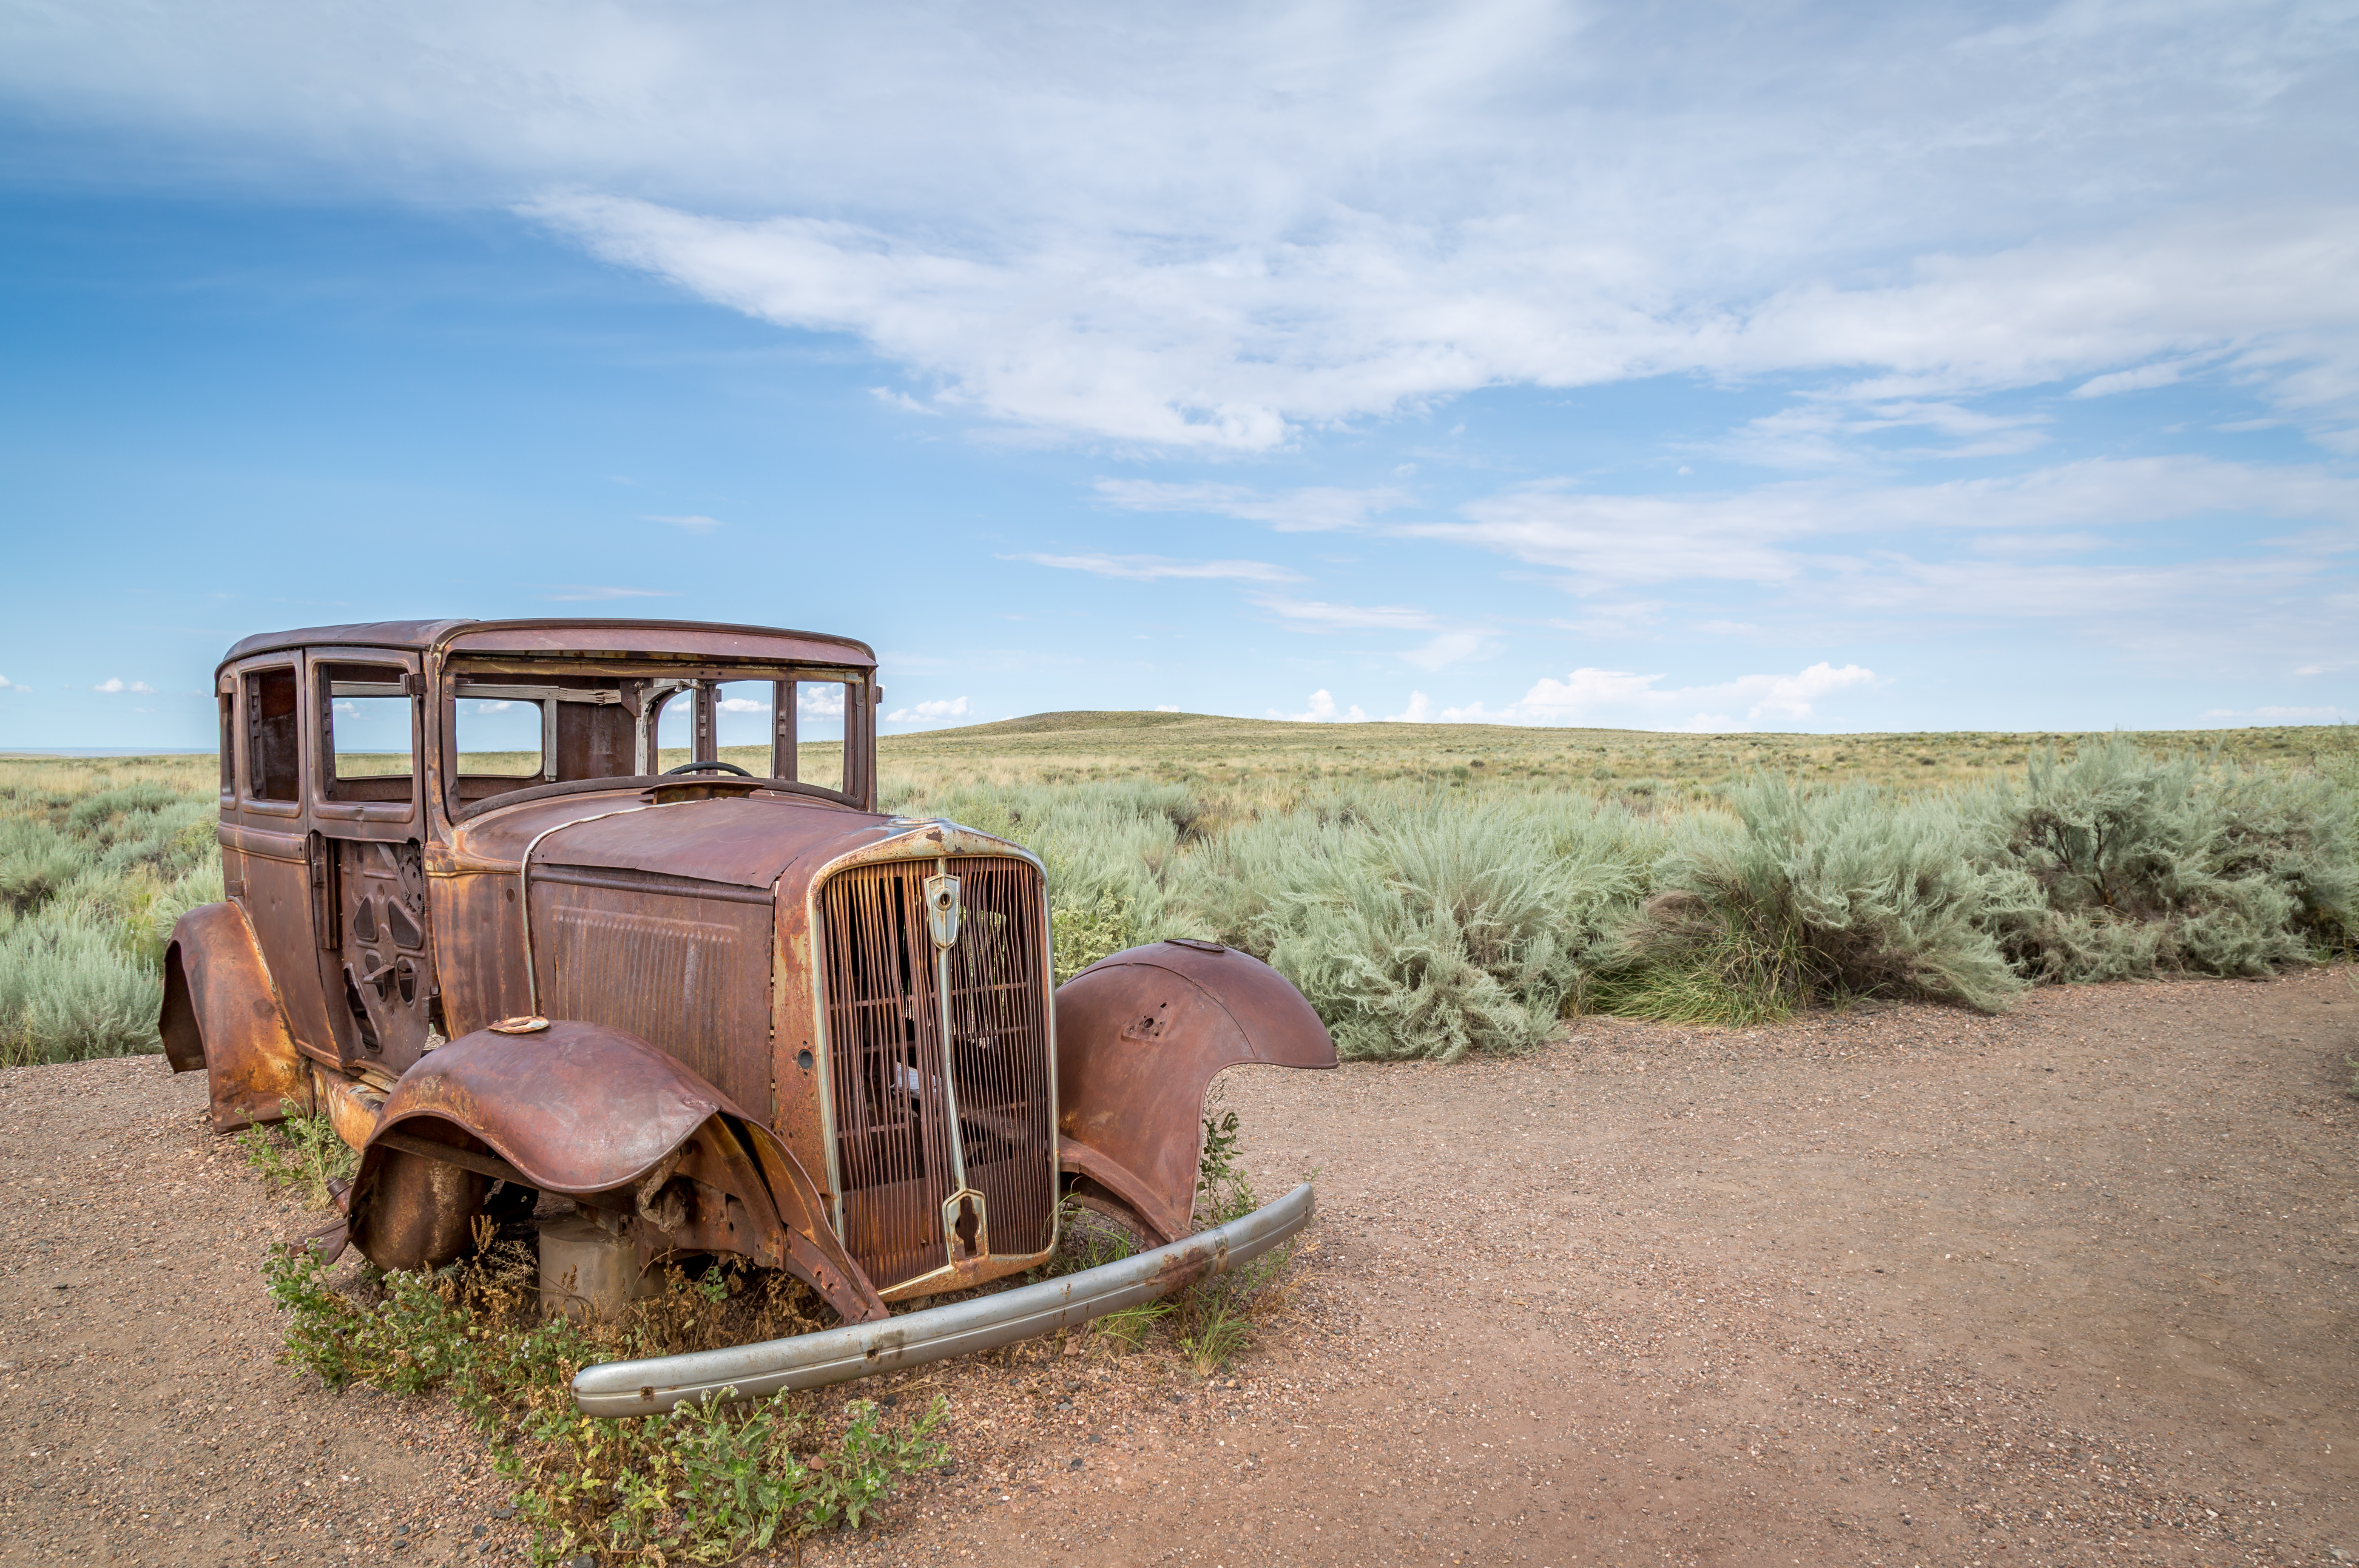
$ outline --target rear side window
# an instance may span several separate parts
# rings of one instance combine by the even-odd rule
[[[235,714],[235,694],[230,691],[219,692],[220,790],[225,798],[234,793],[236,730]]]
[[[341,664],[321,666],[314,673],[326,697],[326,732],[331,766],[328,776],[332,787],[375,781],[375,788],[363,789],[332,787],[328,793],[335,799],[405,799],[415,770],[415,701],[404,689],[402,668]]]
[[[251,800],[296,802],[299,798],[299,737],[300,725],[296,672],[290,668],[253,671],[245,676],[245,692],[248,788]]]

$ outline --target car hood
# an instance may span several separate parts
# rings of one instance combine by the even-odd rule
[[[801,798],[760,794],[651,803],[639,795],[538,802],[484,817],[460,829],[453,846],[462,860],[518,863],[528,851],[534,869],[560,866],[645,874],[746,887],[772,887],[794,871],[799,883],[825,866],[943,855],[1007,854],[1034,858],[1018,846],[946,821],[871,813]]]

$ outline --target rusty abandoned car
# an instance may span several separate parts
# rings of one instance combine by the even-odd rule
[[[1332,1042],[1299,993],[1256,958],[1210,942],[1164,942],[1112,955],[1053,989],[1043,864],[1017,845],[954,824],[876,811],[875,656],[851,638],[745,626],[619,620],[437,621],[321,627],[245,638],[218,669],[224,901],[188,912],[171,935],[160,1027],[171,1069],[206,1072],[213,1126],[225,1132],[295,1111],[327,1116],[361,1159],[342,1207],[350,1243],[386,1269],[440,1267],[473,1249],[479,1214],[515,1219],[569,1197],[575,1259],[607,1258],[625,1290],[661,1259],[723,1254],[807,1280],[842,1323],[796,1338],[583,1370],[574,1397],[592,1414],[637,1414],[731,1388],[740,1396],[834,1381],[1052,1330],[1164,1292],[1276,1245],[1309,1219],[1309,1186],[1219,1229],[1190,1235],[1208,1084],[1236,1064],[1332,1067]],[[891,1305],[1006,1279],[1051,1258],[1069,1200],[1124,1224],[1149,1248],[1120,1262],[894,1316]],[[767,735],[766,777],[719,758],[722,718],[760,713]],[[802,778],[802,714],[842,714],[841,771]],[[661,769],[658,740],[676,731],[689,759]]]

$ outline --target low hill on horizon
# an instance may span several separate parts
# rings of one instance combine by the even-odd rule
[[[1831,781],[1853,779],[1920,787],[1965,781],[2023,764],[2043,747],[2069,754],[2096,732],[2027,731],[1827,735],[1775,731],[1709,734],[1557,726],[1369,721],[1325,723],[1172,712],[1070,710],[881,737],[880,766],[886,774],[953,774],[1002,781],[1140,776],[1232,779],[1247,775],[1464,783],[1485,779],[1554,780],[1646,793],[1690,793],[1760,771]],[[2359,756],[2359,731],[2348,726],[2280,726],[2252,729],[2127,733],[2127,738],[2153,753],[2192,751],[2247,762],[2320,762]]]

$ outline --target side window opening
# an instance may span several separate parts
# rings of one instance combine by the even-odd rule
[[[235,773],[236,707],[234,691],[224,691],[219,693],[220,790],[224,800],[234,796]]]
[[[296,671],[289,667],[249,672],[245,678],[245,690],[248,798],[260,800],[294,802],[299,799],[299,701]]]
[[[412,798],[416,766],[416,702],[405,688],[403,668],[344,664],[321,665],[315,671],[324,706],[327,766],[322,774],[326,798],[342,800],[407,801]]]
[[[696,752],[695,682],[651,681],[647,702],[655,710],[655,721],[651,728],[655,754],[648,773],[659,774],[692,759]]]

